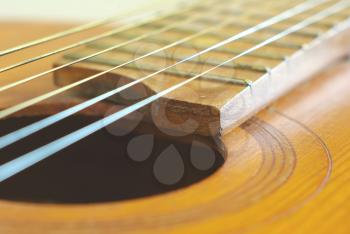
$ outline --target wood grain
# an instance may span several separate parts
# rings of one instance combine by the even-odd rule
[[[224,141],[229,153],[225,164],[212,176],[201,182],[180,190],[157,196],[128,201],[89,205],[67,205],[20,203],[0,200],[0,232],[4,234],[11,233],[176,233],[345,233],[350,231],[348,219],[350,212],[350,169],[350,88],[349,84],[350,68],[348,62],[334,67],[311,81],[301,86],[224,137]],[[4,105],[44,91],[35,89],[25,89],[1,95],[0,100]],[[10,41],[11,29],[1,34]],[[22,33],[30,32],[28,26]],[[1,41],[3,46],[8,42]]]

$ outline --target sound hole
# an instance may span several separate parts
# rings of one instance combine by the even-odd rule
[[[127,144],[140,137],[140,133],[134,131],[125,136],[117,137],[110,134],[107,130],[103,129],[28,169],[5,181],[0,184],[0,199],[41,203],[90,203],[107,202],[138,198],[162,193],[188,186],[206,178],[222,165],[223,160],[219,153],[215,150],[215,158],[211,165],[198,164],[198,155],[191,156],[194,145],[190,143],[182,143],[178,141],[164,138],[160,136],[154,136],[152,149],[146,149],[151,153],[143,158],[135,158],[129,155],[134,149]],[[82,115],[78,115],[60,122],[41,131],[12,145],[0,150],[0,163],[2,164],[14,159],[34,149],[52,141],[101,118],[99,117]],[[173,178],[156,178],[168,169],[157,165],[161,161],[166,164],[168,159],[159,159],[168,149],[175,149],[182,158],[176,162],[183,163],[183,171],[174,173],[183,173],[176,183],[166,183]],[[0,136],[39,120],[46,116],[24,116],[0,120]],[[196,152],[203,153],[199,147]],[[148,139],[153,136],[147,135]]]

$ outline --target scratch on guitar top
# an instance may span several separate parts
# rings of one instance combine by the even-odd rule
[[[307,126],[294,118],[291,117],[281,112],[273,107],[269,107],[268,110],[277,114],[295,123],[306,130],[308,132],[315,137],[316,141],[317,140],[324,150],[326,154],[328,162],[328,166],[326,175],[317,190],[307,199],[301,204],[299,205],[303,205],[307,203],[317,196],[325,187],[329,181],[330,180],[333,168],[333,162],[332,155],[327,145],[321,137],[311,129]]]
[[[300,209],[305,205],[315,198],[319,194],[320,194],[328,183],[330,179],[332,173],[333,167],[333,161],[331,153],[327,145],[321,137],[311,129],[304,124],[294,118],[287,115],[281,112],[273,107],[268,107],[267,110],[280,116],[296,124],[312,135],[320,145],[325,152],[327,158],[328,164],[327,171],[325,176],[320,184],[316,190],[307,197],[301,202],[286,210],[264,220],[260,222],[253,226],[242,228],[238,230],[234,233],[247,233],[257,229],[264,224],[272,223],[283,218],[291,215]],[[254,122],[259,123],[259,119],[255,117],[249,122]]]

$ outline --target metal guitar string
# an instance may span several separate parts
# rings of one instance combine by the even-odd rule
[[[0,119],[8,116],[14,113],[38,103],[42,101],[64,92],[75,87],[99,77],[112,71],[155,54],[162,51],[183,43],[199,36],[207,33],[225,25],[230,23],[230,19],[219,24],[189,36],[170,44],[126,62],[114,67],[91,76],[85,78],[71,84],[62,87],[42,95],[33,98],[13,106],[0,111]],[[227,39],[193,55],[172,65],[173,67],[179,64],[190,60],[203,54],[208,52],[246,36],[277,23],[289,18],[293,17],[295,15],[305,11],[322,3],[325,0],[318,0],[314,1],[308,1],[267,20],[261,23]],[[164,70],[162,68],[158,73]],[[150,74],[153,76],[156,74]]]
[[[101,39],[108,37],[127,30],[136,27],[148,24],[151,22],[143,22],[141,19],[141,22],[133,22],[129,24],[127,24],[115,29],[104,33],[97,36],[86,39],[72,44],[41,55],[33,57],[30,58],[14,64],[10,65],[6,67],[0,68],[0,73],[2,73],[22,66],[42,59],[52,56],[59,53],[73,49]],[[158,20],[169,16],[174,14],[173,13],[169,13],[159,18],[155,18]],[[192,10],[195,6],[191,8],[189,8],[184,12]],[[137,16],[137,18],[141,17],[142,20],[142,14],[141,16]],[[190,18],[195,18],[195,16],[194,16]],[[210,4],[210,2],[207,3]]]
[[[5,180],[18,173],[63,149],[92,134],[97,131],[110,124],[143,107],[151,103],[198,78],[222,66],[254,51],[282,38],[292,33],[300,30],[325,18],[350,6],[350,2],[346,0],[345,1],[341,1],[331,7],[303,20],[299,23],[294,25],[257,45],[250,48],[242,53],[237,55],[226,61],[191,78],[160,92],[124,109],[73,132],[52,142],[34,150],[0,166],[0,182]]]
[[[206,48],[207,49],[197,53],[187,58],[167,67],[149,75],[129,83],[116,89],[82,103],[81,104],[49,117],[9,134],[0,138],[0,149],[4,148],[4,147],[17,141],[59,121],[92,105],[137,84],[158,74],[166,70],[191,59],[207,52],[213,50],[218,47]],[[267,27],[271,24],[275,23],[282,20],[286,17],[290,17],[298,12],[302,9],[310,8],[310,5],[302,4],[292,9],[282,13],[258,25],[252,30],[248,29],[246,32],[242,32],[241,35],[236,35],[232,37],[230,41],[238,40],[238,39],[256,31],[259,28]],[[217,46],[219,47],[223,45],[223,43]]]
[[[200,13],[193,15],[189,18],[183,21],[177,22],[158,29],[150,32],[115,45],[105,49],[81,58],[48,70],[25,78],[0,87],[0,92],[2,92],[28,82],[39,78],[51,73],[89,59],[119,48],[141,40],[154,35],[167,31],[176,27],[182,24],[188,23],[199,19],[204,16]],[[135,27],[135,25],[126,25],[125,27],[119,28],[100,35],[59,49],[43,55],[30,59],[25,62],[18,63],[5,68],[0,69],[0,73],[23,65],[27,63],[33,62],[43,58],[51,56],[57,53],[59,53],[96,41],[116,34],[131,28]],[[220,12],[220,8],[216,11]],[[147,23],[142,23],[140,26]]]
[[[55,40],[69,36],[78,33],[102,26],[111,23],[116,20],[126,23],[130,22],[137,23],[140,19],[142,22],[144,18],[155,17],[159,17],[159,14],[162,14],[164,10],[155,11],[147,12],[143,14],[130,17],[126,18],[124,14],[122,15],[119,14],[111,16],[92,22],[82,25],[60,32],[38,39],[16,46],[2,51],[0,51],[0,57],[14,53],[28,48],[36,46]],[[182,1],[178,4],[183,8],[182,4],[183,4],[187,1]],[[127,12],[128,15],[133,14],[132,12]],[[152,3],[150,7],[154,7]]]

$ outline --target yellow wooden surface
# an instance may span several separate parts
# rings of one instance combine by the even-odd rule
[[[227,161],[215,174],[201,182],[177,191],[157,196],[122,202],[88,205],[46,205],[0,201],[0,233],[163,233],[326,233],[349,233],[350,195],[349,177],[350,155],[350,88],[349,83],[350,65],[344,64],[333,69],[297,89],[228,135],[224,139],[229,151]],[[14,102],[26,97],[22,90],[1,95],[1,103]],[[5,38],[15,31],[9,30],[2,34]],[[29,96],[43,90],[24,93]],[[2,46],[10,43],[3,41]]]

